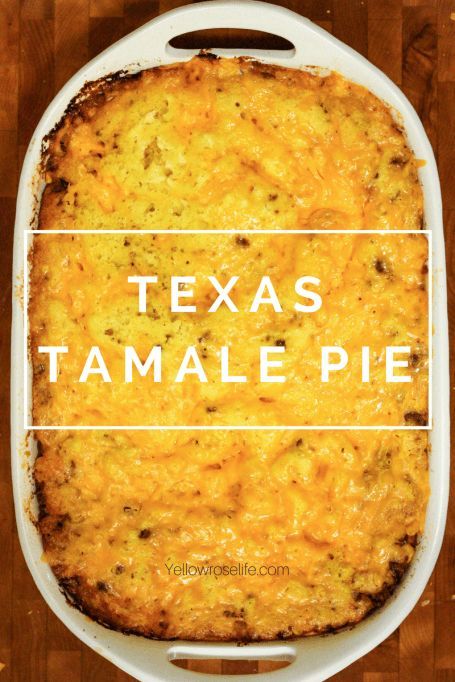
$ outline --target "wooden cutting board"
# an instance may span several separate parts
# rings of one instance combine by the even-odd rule
[[[79,67],[119,38],[158,14],[187,3],[175,0],[0,0],[0,240],[0,360],[2,380],[0,386],[0,600],[0,663],[0,682],[124,682],[133,680],[75,639],[48,609],[36,589],[23,560],[15,531],[9,469],[9,331],[11,284],[11,259],[15,196],[19,169],[27,144],[41,114],[53,95]],[[275,0],[308,17],[369,58],[404,90],[420,114],[438,158],[444,197],[450,305],[454,308],[455,288],[455,0]],[[434,574],[417,606],[400,628],[379,647],[332,679],[341,682],[455,682],[455,592],[454,575],[455,505],[452,501],[444,546]],[[212,661],[183,664],[226,676],[233,673],[245,674],[270,669],[274,664],[241,662]],[[238,31],[218,31],[211,35],[186,37],[186,46],[240,45]],[[247,39],[262,47],[280,47],[275,39],[251,34]],[[452,342],[452,374],[455,366],[454,346]]]

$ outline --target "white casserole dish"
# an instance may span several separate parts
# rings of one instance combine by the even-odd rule
[[[210,658],[291,660],[292,664],[275,672],[258,674],[261,679],[271,676],[278,682],[287,682],[298,679],[308,682],[321,682],[375,647],[397,628],[417,602],[431,574],[439,552],[444,530],[448,493],[449,449],[449,401],[448,344],[444,243],[439,180],[432,150],[419,118],[404,95],[385,75],[354,51],[308,20],[288,10],[264,2],[214,0],[180,8],[159,17],[113,45],[80,70],[64,87],[46,110],[34,134],[24,161],[18,195],[14,245],[11,409],[12,437],[12,467],[17,524],[23,553],[37,586],[49,606],[73,633],[93,649],[142,682],[183,681],[202,675],[173,666],[169,661],[178,658]],[[217,54],[227,56],[250,55],[267,62],[295,68],[311,65],[338,71],[348,78],[365,86],[398,112],[397,119],[405,128],[409,143],[417,157],[427,162],[419,172],[424,191],[426,224],[433,234],[433,387],[432,408],[434,427],[430,434],[432,447],[430,466],[431,491],[424,536],[410,570],[392,598],[383,608],[351,630],[332,635],[286,642],[263,643],[238,647],[234,644],[198,643],[153,641],[110,631],[91,621],[67,604],[48,565],[41,560],[42,551],[41,540],[31,520],[29,511],[33,490],[25,452],[35,453],[34,441],[24,429],[23,382],[30,384],[31,376],[28,360],[25,356],[23,308],[20,298],[26,230],[34,225],[36,202],[44,185],[37,171],[41,156],[41,141],[61,117],[69,101],[86,82],[125,68],[130,71],[188,59],[197,51],[174,49],[168,41],[181,33],[208,28],[235,28],[260,30],[283,36],[296,47],[291,51],[213,50]],[[202,679],[212,682],[219,680],[219,676],[204,674]]]

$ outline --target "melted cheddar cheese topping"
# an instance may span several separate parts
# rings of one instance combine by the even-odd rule
[[[420,229],[422,221],[422,196],[417,177],[417,165],[388,109],[369,92],[335,74],[323,78],[306,72],[282,69],[236,60],[193,60],[189,63],[142,72],[140,78],[96,86],[82,108],[71,109],[51,141],[47,186],[39,220],[44,228],[58,221],[60,229],[136,228],[141,229],[183,228],[242,229],[269,228],[308,229]]]
[[[159,423],[165,408],[176,424],[191,417],[198,424],[242,424],[249,413],[255,423],[302,423],[317,403],[319,419],[338,424],[344,416],[362,422],[423,425],[426,419],[427,360],[426,243],[421,236],[342,236],[336,243],[325,236],[203,236],[114,236],[43,235],[36,238],[32,259],[30,323],[34,373],[33,409],[36,423],[142,423]],[[40,454],[34,466],[45,554],[68,598],[92,617],[111,627],[151,637],[249,641],[314,634],[357,622],[386,599],[410,562],[423,525],[428,491],[426,431],[109,431],[100,431],[39,431]],[[90,84],[50,138],[45,189],[38,219],[41,229],[419,229],[422,224],[422,197],[416,163],[388,109],[367,91],[335,74],[325,77],[237,60],[197,58],[187,63],[142,72],[136,77]],[[38,345],[69,345],[73,351],[66,371],[76,365],[89,345],[99,345],[113,370],[121,364],[121,348],[133,338],[140,353],[157,344],[174,363],[181,349],[195,342],[210,371],[221,342],[237,344],[237,371],[252,367],[258,342],[283,344],[295,359],[325,343],[370,344],[380,355],[380,343],[412,346],[409,365],[415,382],[383,390],[378,409],[378,374],[359,408],[357,366],[324,394],[303,380],[283,385],[242,385],[234,401],[217,380],[204,388],[190,380],[177,389],[141,382],[134,384],[133,400],[122,385],[89,380],[83,400],[74,400],[74,386],[64,368],[57,384],[47,382],[47,365],[36,351]],[[172,316],[166,307],[166,291],[161,289],[150,315],[138,315],[134,288],[126,286],[128,274],[151,274],[152,266],[165,281],[169,274],[239,274],[252,284],[258,275],[274,273],[285,304],[295,277],[319,269],[325,303],[318,317],[289,313],[241,317],[240,323],[226,310],[211,318],[203,306],[196,316]],[[203,286],[195,292],[201,305],[212,295]],[[247,564],[257,572],[236,573],[228,569]]]

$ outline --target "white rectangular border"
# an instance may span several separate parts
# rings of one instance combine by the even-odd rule
[[[433,295],[433,247],[431,230],[282,230],[278,229],[256,230],[218,230],[214,229],[202,230],[169,229],[157,230],[117,230],[113,229],[99,230],[33,230],[25,229],[23,274],[24,308],[24,346],[23,350],[24,374],[24,429],[28,431],[53,430],[103,430],[178,431],[185,430],[200,431],[221,430],[226,431],[273,430],[282,431],[327,430],[331,431],[354,430],[381,430],[385,431],[406,430],[421,430],[430,431],[432,427],[432,405],[433,325],[432,321]],[[28,394],[29,358],[28,338],[29,274],[29,259],[30,236],[40,234],[90,234],[94,235],[107,234],[239,234],[372,234],[380,235],[407,234],[426,235],[429,244],[428,251],[428,424],[424,426],[367,426],[363,425],[351,426],[347,425],[329,426],[318,425],[284,426],[264,426],[258,425],[224,426],[204,425],[162,426],[153,425],[145,426],[74,426],[36,426],[27,424],[27,418],[32,412]]]

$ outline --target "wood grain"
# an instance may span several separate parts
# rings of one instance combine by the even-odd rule
[[[3,377],[0,389],[0,441],[3,445],[0,461],[0,662],[6,666],[0,671],[0,682],[129,682],[133,679],[81,644],[48,609],[38,593],[24,563],[15,530],[9,468],[9,341],[11,282],[11,259],[15,196],[20,163],[35,126],[53,95],[79,67],[114,41],[160,13],[186,3],[175,0],[0,0],[0,209],[1,229],[0,268],[0,363]],[[455,333],[455,193],[454,189],[455,101],[455,0],[277,0],[280,4],[309,17],[370,59],[400,85],[417,110],[425,126],[438,159],[444,198],[451,337]],[[433,576],[417,606],[399,629],[376,649],[331,679],[341,682],[455,682],[455,504],[451,503],[444,545]],[[246,674],[274,669],[275,663],[205,661],[182,663],[189,671],[202,668],[228,678],[231,673]],[[451,387],[455,386],[455,345],[451,345]]]

